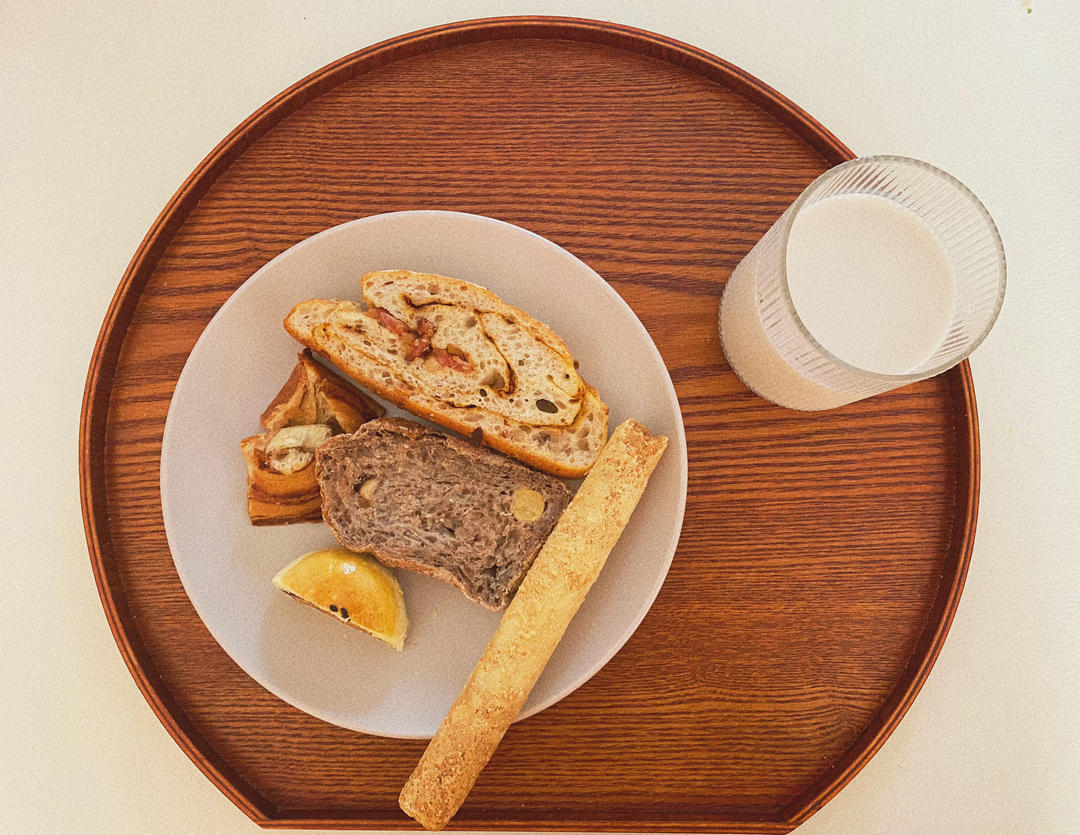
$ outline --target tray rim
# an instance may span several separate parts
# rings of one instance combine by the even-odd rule
[[[128,325],[161,253],[197,203],[232,162],[279,121],[342,82],[392,62],[450,46],[518,38],[578,41],[605,45],[656,58],[726,86],[763,108],[834,165],[856,155],[802,108],[748,72],[704,50],[663,35],[618,23],[563,16],[526,15],[472,19],[434,26],[397,36],[355,51],[309,74],[265,103],[220,141],[190,174],[155,219],[136,250],[110,302],[91,355],[82,402],[79,427],[79,479],[82,516],[95,581],[111,632],[131,675],[156,716],[181,749],[214,785],[258,825],[268,828],[316,828],[411,829],[417,825],[398,816],[349,819],[318,814],[283,816],[276,806],[223,762],[174,701],[142,644],[111,564],[106,502],[94,490],[105,483],[105,431],[114,376]],[[641,831],[698,832],[735,829],[750,832],[789,832],[831,800],[879,750],[912,704],[937,659],[958,607],[973,549],[979,499],[980,465],[978,417],[970,365],[966,360],[949,372],[967,423],[966,447],[959,449],[957,503],[953,518],[961,522],[952,533],[947,563],[927,622],[934,627],[923,632],[910,656],[918,662],[910,666],[873,718],[835,765],[780,810],[774,820],[711,819],[588,821],[594,831],[620,831],[632,827]],[[469,829],[541,828],[551,830],[579,829],[584,822],[509,818],[498,821],[470,820]]]

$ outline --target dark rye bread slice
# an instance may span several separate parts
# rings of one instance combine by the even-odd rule
[[[370,553],[387,565],[423,573],[453,583],[469,598],[496,612],[506,607],[572,495],[562,481],[467,441],[455,438],[408,420],[389,418],[366,422],[353,434],[333,437],[317,448],[316,473],[321,492],[323,517],[343,547]]]

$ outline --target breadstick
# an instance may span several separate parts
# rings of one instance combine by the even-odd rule
[[[644,426],[630,419],[617,427],[532,565],[465,686],[436,733],[398,797],[400,808],[429,830],[443,829],[456,813],[524,703],[629,520],[651,474],[668,442],[665,436],[652,436]]]

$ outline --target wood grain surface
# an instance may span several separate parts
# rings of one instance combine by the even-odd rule
[[[966,364],[935,379],[830,412],[807,414],[779,409],[747,391],[727,367],[717,338],[716,309],[729,273],[769,225],[818,173],[852,155],[820,125],[751,76],[690,46],[611,24],[545,17],[453,24],[377,45],[333,64],[273,100],[230,135],[189,178],[148,233],[116,292],[89,370],[81,430],[81,477],[87,537],[102,600],[121,651],[148,701],[184,750],[235,803],[264,827],[412,828],[395,801],[425,743],[365,736],[330,725],[286,705],[247,677],[214,642],[194,611],[175,572],[164,533],[158,487],[161,436],[173,388],[191,349],[211,316],[241,282],[290,245],[335,224],[380,212],[424,208],[474,212],[524,226],[566,247],[609,281],[645,324],[670,369],[683,411],[689,451],[689,490],[683,535],[668,578],[638,632],[590,682],[554,706],[512,727],[452,826],[462,829],[528,828],[787,832],[827,801],[877,749],[908,707],[939,651],[960,594],[971,548],[977,500],[978,440],[972,381]]]

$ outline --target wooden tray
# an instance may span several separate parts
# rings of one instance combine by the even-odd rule
[[[439,208],[489,215],[535,230],[583,258],[617,289],[649,329],[671,371],[682,406],[689,444],[690,480],[685,525],[672,570],[651,612],[626,646],[595,678],[559,704],[513,727],[453,824],[459,829],[563,829],[786,832],[813,814],[872,757],[912,702],[945,638],[968,566],[977,508],[978,438],[972,381],[966,363],[940,377],[826,414],[799,414],[769,405],[744,389],[725,364],[716,331],[717,305],[728,274],[768,226],[819,172],[853,155],[813,119],[753,77],[704,52],[657,35],[606,23],[550,18],[509,18],[454,24],[404,36],[358,52],[310,76],[260,109],[216,148],[176,193],[137,251],[109,308],[89,371],[81,425],[80,467],[84,520],[98,587],[118,645],[147,700],[181,747],[220,789],[260,825],[276,827],[410,828],[395,799],[425,744],[364,736],[323,723],[279,701],[242,673],[210,637],[181,588],[164,536],[158,489],[160,441],[173,386],[204,325],[238,285],[272,257],[303,238],[352,218],[393,210]]]

